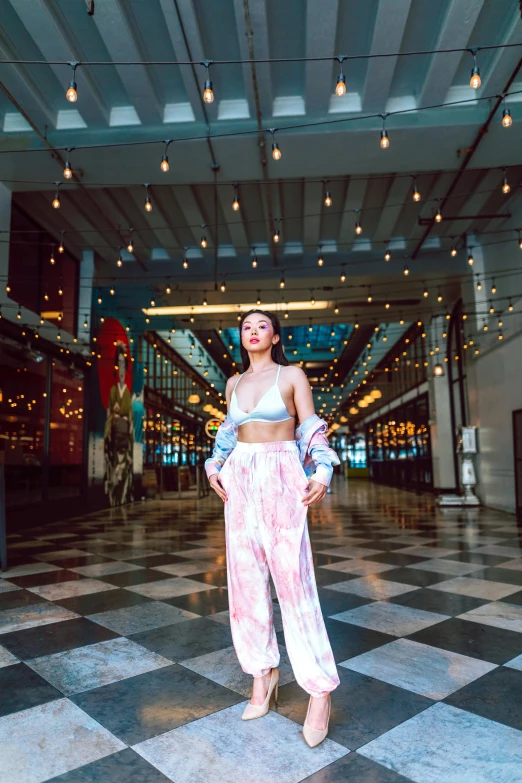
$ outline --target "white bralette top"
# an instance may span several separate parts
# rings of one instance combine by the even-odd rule
[[[279,388],[278,383],[281,365],[279,365],[275,382],[261,398],[256,406],[248,413],[241,410],[238,404],[236,392],[236,388],[244,373],[237,380],[232,393],[229,414],[230,417],[235,424],[239,426],[249,422],[257,422],[278,423],[293,418],[288,412]]]

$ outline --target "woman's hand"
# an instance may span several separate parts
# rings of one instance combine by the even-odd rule
[[[326,494],[328,487],[321,483],[315,480],[311,480],[309,486],[310,488],[308,493],[303,497],[301,502],[303,502],[305,506],[309,506],[322,500]]]
[[[210,476],[209,481],[212,488],[216,493],[224,502],[228,499],[225,491],[220,481],[218,472]]]

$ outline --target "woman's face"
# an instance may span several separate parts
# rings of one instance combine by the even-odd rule
[[[241,342],[244,348],[250,353],[260,353],[271,349],[271,346],[279,341],[279,335],[274,334],[274,329],[270,320],[266,317],[259,313],[253,313],[244,320],[241,329]]]
[[[125,379],[126,367],[125,357],[121,352],[118,356],[118,375],[120,384],[123,384]]]

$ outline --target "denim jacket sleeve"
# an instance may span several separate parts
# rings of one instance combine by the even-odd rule
[[[339,457],[329,445],[326,433],[328,429],[328,424],[316,414],[312,415],[304,420],[296,430],[296,437],[299,447],[301,460],[306,474],[325,486],[329,486],[333,472],[333,467],[340,464]]]
[[[216,433],[214,449],[211,456],[205,462],[205,468],[208,479],[214,474],[219,473],[226,460],[234,448],[237,442],[237,427],[228,414],[219,427]]]

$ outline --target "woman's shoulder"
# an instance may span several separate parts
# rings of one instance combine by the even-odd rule
[[[303,379],[307,380],[306,374],[300,366],[294,365],[289,365],[285,366],[281,365],[281,375],[283,376],[291,382],[295,382],[302,381]]]

